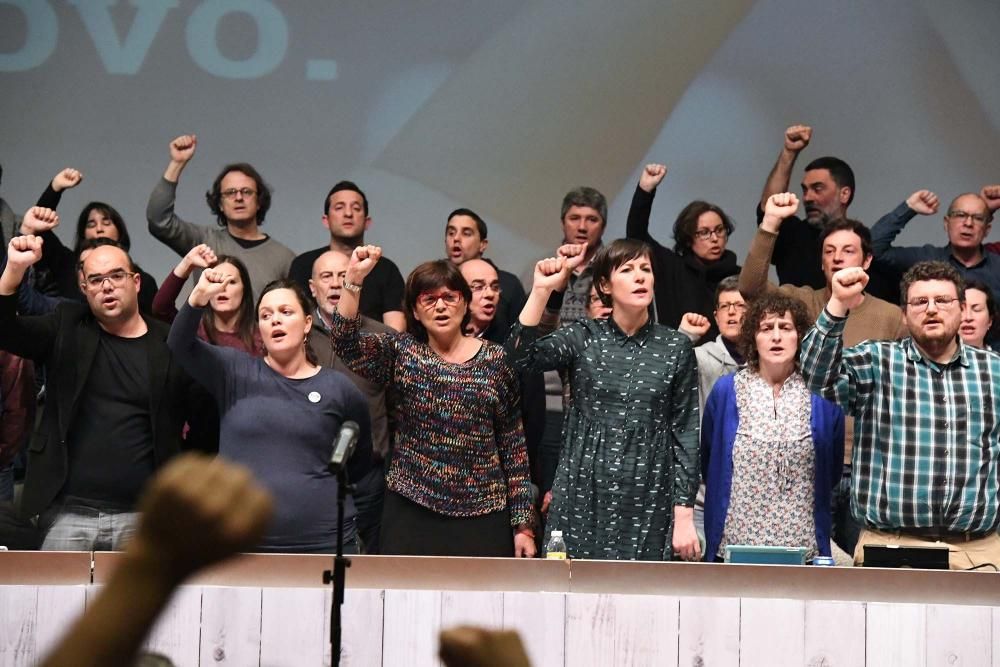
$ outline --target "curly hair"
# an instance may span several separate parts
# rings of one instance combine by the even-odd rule
[[[222,198],[221,191],[221,183],[225,176],[233,172],[239,172],[254,180],[257,191],[256,195],[258,208],[256,215],[256,221],[258,225],[263,224],[267,213],[271,205],[271,189],[257,170],[251,165],[247,163],[235,163],[224,166],[213,182],[212,189],[206,192],[206,202],[211,211],[216,217],[218,226],[225,228],[228,224],[221,205]]]
[[[812,324],[806,305],[799,299],[780,292],[769,292],[751,301],[742,322],[739,338],[739,346],[750,369],[758,373],[760,369],[760,358],[756,342],[756,337],[761,323],[769,316],[782,316],[787,312],[791,314],[798,336],[797,347],[800,349],[802,340]],[[798,354],[796,354],[796,369],[798,369]]]
[[[916,282],[936,280],[951,282],[955,285],[959,303],[964,305],[965,297],[965,281],[956,269],[944,262],[938,261],[923,261],[914,265],[904,273],[900,285],[900,293],[901,307],[905,310],[908,305],[908,292],[911,286]]]

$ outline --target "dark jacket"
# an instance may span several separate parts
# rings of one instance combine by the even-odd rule
[[[67,435],[76,415],[82,392],[98,347],[100,326],[87,305],[70,302],[61,303],[53,313],[36,317],[20,317],[15,314],[16,295],[0,296],[0,348],[45,365],[47,370],[46,401],[39,424],[29,443],[29,458],[21,509],[22,515],[30,517],[41,513],[57,498],[68,477],[68,460]],[[154,464],[158,467],[181,450],[181,435],[192,381],[172,358],[166,344],[169,325],[144,317],[149,332],[146,338],[149,366]]]

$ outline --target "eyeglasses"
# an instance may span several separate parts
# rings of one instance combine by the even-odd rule
[[[234,199],[237,195],[241,195],[244,198],[251,198],[257,194],[256,190],[246,187],[237,189],[237,188],[226,189],[220,192],[221,196],[226,199]]]
[[[470,286],[470,290],[474,293],[478,293],[486,291],[488,289],[496,294],[500,294],[502,290],[499,282],[483,283],[485,282],[475,281]]]
[[[716,309],[717,312],[733,310],[737,312],[744,312],[747,307],[745,302],[725,302],[723,303],[719,303]]]
[[[949,310],[959,302],[958,297],[938,296],[936,297],[921,297],[907,301],[907,306],[915,312],[922,312],[926,310],[932,302],[937,308],[943,310]]]
[[[417,303],[422,307],[426,309],[434,308],[441,299],[447,307],[453,307],[459,304],[462,299],[461,295],[457,292],[447,291],[448,292],[430,293],[424,293],[418,296]]]
[[[711,237],[714,236],[720,239],[725,239],[728,235],[728,229],[724,226],[719,226],[713,229],[700,229],[695,231],[693,235],[696,238],[703,241],[707,240]]]
[[[970,218],[976,223],[980,224],[984,224],[989,221],[989,216],[986,214],[974,214],[966,211],[958,210],[948,212],[948,217],[959,222],[964,222]]]
[[[120,287],[125,284],[127,279],[136,274],[122,269],[118,269],[105,274],[97,274],[86,277],[85,283],[88,288],[95,291],[102,289],[105,281],[110,281],[113,287]]]

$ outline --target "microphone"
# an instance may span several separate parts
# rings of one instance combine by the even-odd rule
[[[329,466],[331,472],[338,473],[343,469],[347,461],[353,452],[360,434],[360,429],[358,424],[354,421],[349,420],[343,423],[335,440]]]

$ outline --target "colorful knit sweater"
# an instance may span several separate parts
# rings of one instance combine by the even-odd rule
[[[517,393],[517,375],[509,365],[503,348],[487,341],[471,360],[458,364],[445,361],[426,344],[407,334],[361,334],[359,318],[348,320],[335,313],[331,326],[337,354],[351,370],[371,381],[388,386],[395,412],[391,460],[386,479],[387,488],[440,514],[457,517],[479,516],[509,507],[512,525],[535,524],[528,464]]]

